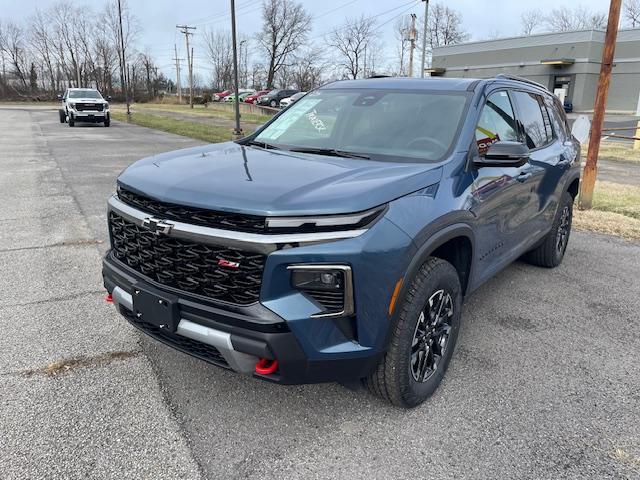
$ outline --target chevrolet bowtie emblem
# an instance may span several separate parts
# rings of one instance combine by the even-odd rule
[[[162,222],[164,221],[154,218],[146,218],[142,222],[143,226],[147,228],[157,235],[164,234],[169,234],[173,226],[173,224]]]

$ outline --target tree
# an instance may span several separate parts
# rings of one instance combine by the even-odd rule
[[[10,22],[0,29],[0,50],[8,57],[12,72],[19,81],[21,85],[24,89],[28,88],[27,77],[28,66],[26,45],[25,44],[25,34],[23,28],[16,24]]]
[[[546,19],[546,21],[550,31],[557,32],[591,29],[605,29],[607,21],[607,14],[600,12],[593,12],[582,7],[578,7],[571,9],[565,7],[561,7],[557,9],[553,9]]]
[[[324,64],[318,61],[322,56],[322,52],[318,49],[314,50],[308,50],[299,55],[294,58],[294,64],[291,70],[291,81],[294,86],[301,91],[308,91],[319,86],[321,83],[322,73],[324,68]]]
[[[311,18],[301,4],[297,4],[292,0],[264,0],[262,7],[263,21],[262,31],[256,36],[257,42],[268,58],[267,79],[267,87],[272,88],[276,73],[287,63],[291,56],[306,40],[311,24]]]
[[[338,57],[337,62],[339,66],[343,68],[349,79],[355,79],[364,73],[365,60],[366,50],[373,42],[375,35],[375,18],[363,16],[357,19],[347,19],[343,25],[334,29],[329,35],[327,39],[327,44],[337,50]]]
[[[436,3],[430,6],[428,19],[427,48],[427,56],[431,55],[434,48],[441,46],[457,44],[462,43],[468,40],[470,35],[465,31],[462,25],[462,14],[456,10],[438,3]],[[416,43],[417,51],[422,52],[422,46],[421,31],[419,31]],[[424,15],[419,19],[418,24],[423,24],[424,20]]]
[[[526,11],[522,13],[520,18],[522,27],[522,33],[527,36],[532,35],[534,31],[543,25],[545,21],[544,14],[540,10],[536,9],[532,9]]]
[[[204,48],[206,56],[212,68],[212,84],[213,88],[219,91],[232,88],[233,84],[233,65],[232,42],[231,33],[224,31],[218,31],[206,30],[203,36]]]
[[[37,91],[38,87],[37,83],[38,79],[38,77],[35,65],[33,62],[31,62],[29,76],[29,83],[31,91],[33,92]]]
[[[632,28],[640,27],[640,0],[626,0],[624,4],[624,17]]]
[[[406,75],[405,60],[409,47],[408,33],[410,28],[410,17],[406,15],[396,20],[393,29],[394,37],[397,42],[396,51],[399,65],[398,66],[398,75],[402,76]]]

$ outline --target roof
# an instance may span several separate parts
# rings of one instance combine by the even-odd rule
[[[562,32],[550,32],[526,36],[510,37],[491,40],[484,40],[464,43],[460,44],[435,47],[433,52],[434,56],[441,56],[459,54],[464,54],[509,49],[585,42],[593,42],[604,43],[605,31],[592,29],[590,30],[581,30]],[[640,28],[633,29],[621,29],[618,34],[617,43],[631,41],[640,41]]]
[[[385,77],[383,78],[376,78],[352,80],[344,80],[333,82],[322,87],[322,89],[369,88],[391,89],[440,90],[457,90],[462,91],[467,90],[470,85],[477,81],[477,79],[463,78],[454,78],[432,77],[419,78],[397,77]]]

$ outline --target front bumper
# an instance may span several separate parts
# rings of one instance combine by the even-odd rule
[[[111,294],[116,308],[130,324],[152,337],[178,350],[218,366],[270,381],[285,384],[296,384],[354,380],[366,376],[377,364],[380,354],[363,357],[314,360],[306,354],[285,320],[260,304],[228,310],[186,298],[179,298],[178,307],[180,320],[175,332],[167,332],[140,321],[133,314],[132,296],[135,286],[145,281],[107,253],[103,261],[103,276],[105,288]],[[272,374],[264,375],[255,372],[255,366],[260,358],[278,360],[278,370]]]

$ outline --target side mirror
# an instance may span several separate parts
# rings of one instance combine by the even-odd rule
[[[57,96],[56,96],[58,100],[62,100],[62,96],[61,94],[57,94]]]
[[[523,144],[519,142],[509,141],[498,141],[491,145],[484,156],[478,156],[473,162],[478,166],[517,167],[521,166],[526,163],[529,158],[529,149]]]
[[[112,100],[112,96],[111,95],[107,95],[106,98],[107,101],[111,101]]]

